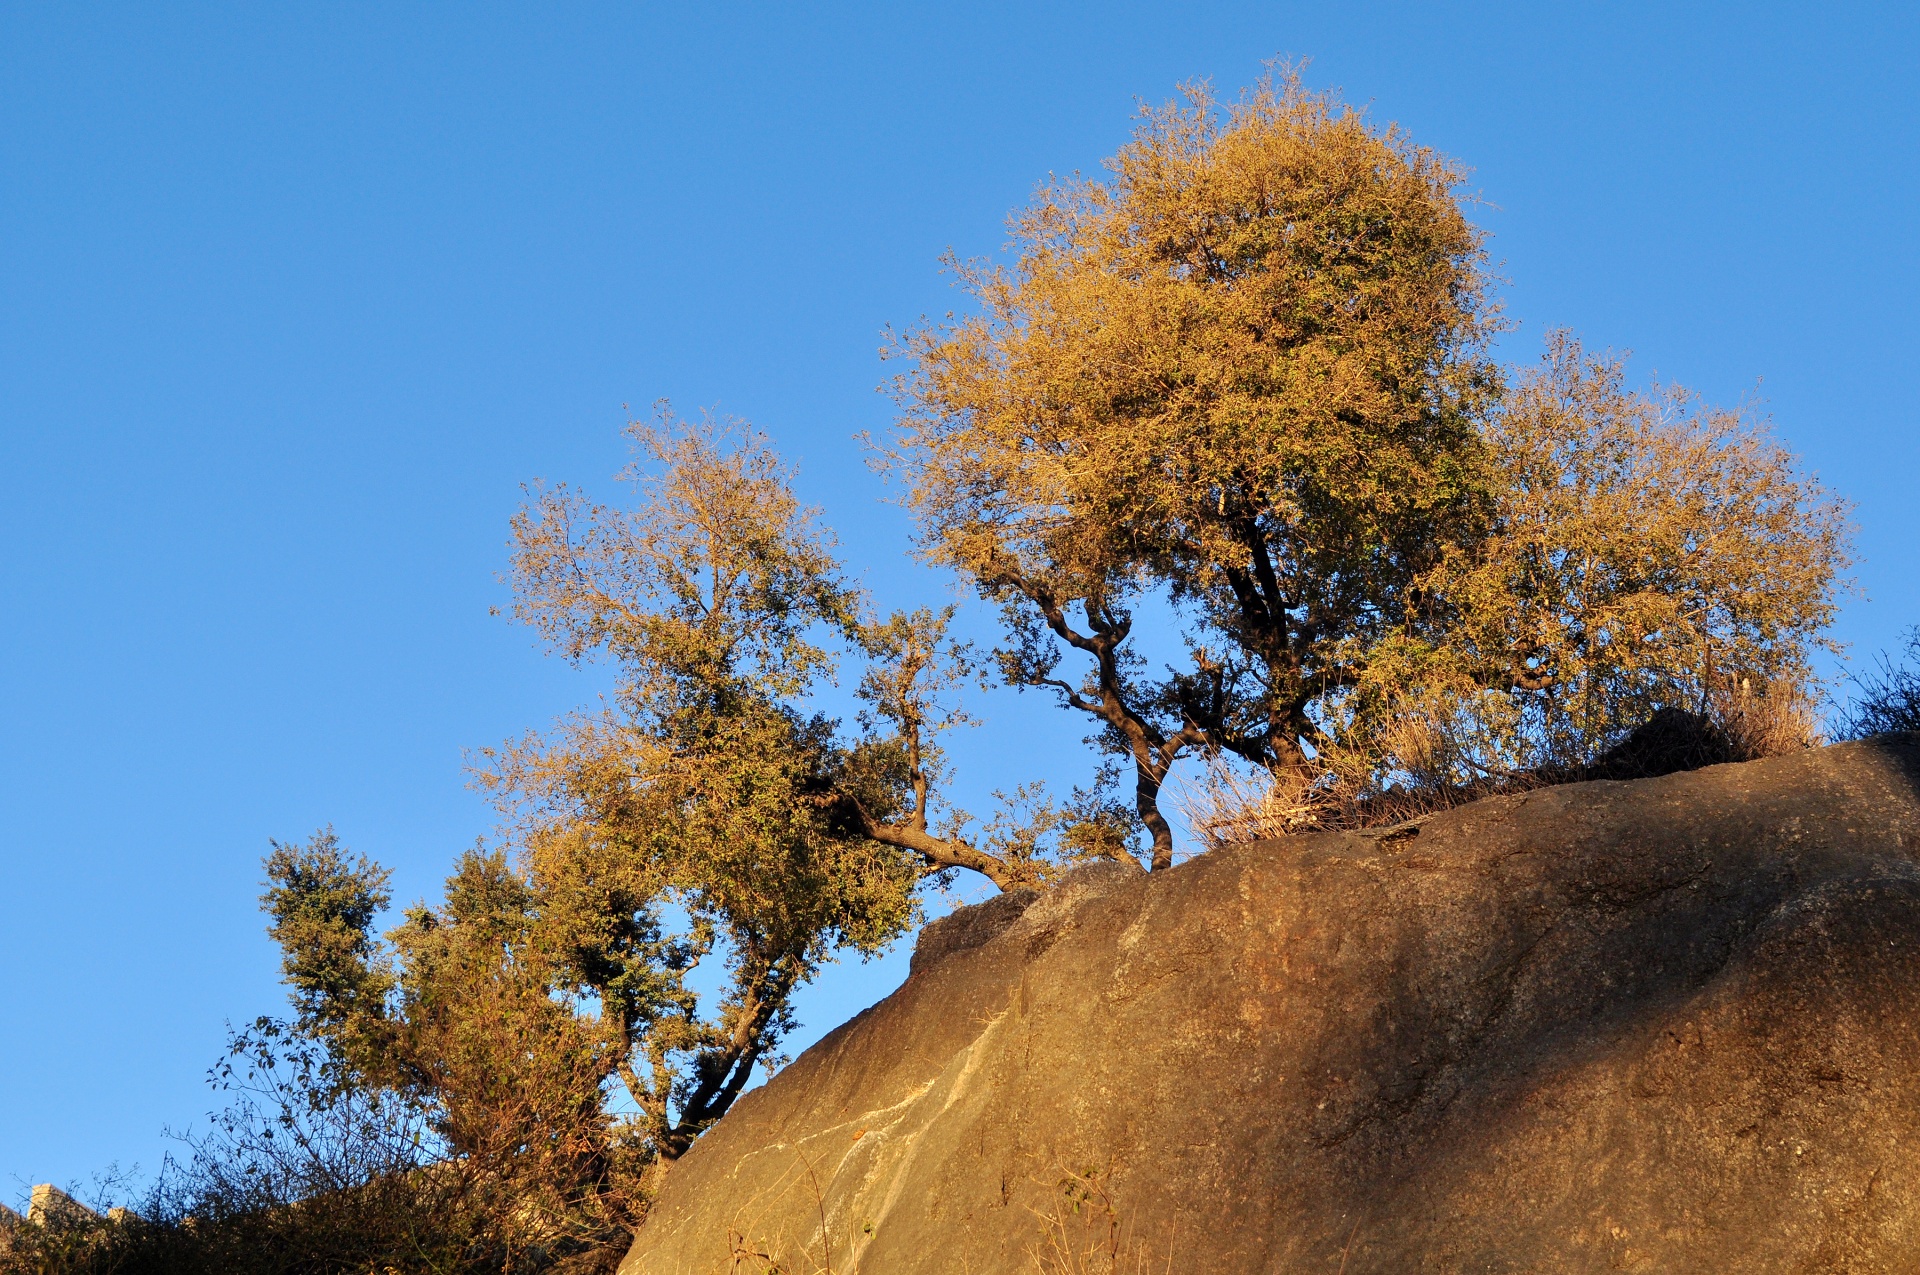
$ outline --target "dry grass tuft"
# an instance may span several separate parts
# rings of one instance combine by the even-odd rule
[[[1134,1235],[1130,1219],[1122,1215],[1109,1186],[1111,1170],[1062,1168],[1047,1207],[1033,1210],[1042,1225],[1042,1236],[1029,1252],[1033,1275],[1150,1275],[1158,1265],[1149,1252],[1149,1246]],[[1169,1236],[1163,1272],[1175,1270],[1173,1236]]]
[[[1706,714],[1726,735],[1735,760],[1752,760],[1804,751],[1827,743],[1820,729],[1818,705],[1802,684],[1785,682],[1756,688],[1745,678],[1709,693]]]
[[[1801,682],[1786,680],[1768,687],[1743,678],[1710,687],[1698,712],[1665,708],[1607,752],[1584,763],[1543,765],[1533,769],[1494,772],[1469,760],[1478,753],[1425,713],[1410,712],[1378,728],[1374,756],[1388,758],[1396,780],[1384,789],[1371,780],[1381,769],[1376,759],[1349,772],[1331,757],[1323,768],[1300,777],[1256,771],[1222,757],[1209,758],[1198,775],[1183,778],[1174,800],[1193,837],[1206,849],[1307,833],[1391,827],[1487,797],[1595,778],[1640,778],[1724,762],[1753,760],[1803,751],[1824,744],[1816,700]],[[1920,704],[1920,690],[1909,697]]]
[[[1467,785],[1415,783],[1382,791],[1346,781],[1336,773],[1317,776],[1312,783],[1258,772],[1251,773],[1217,759],[1182,784],[1174,801],[1192,835],[1204,850],[1307,833],[1387,827],[1430,815],[1499,792],[1520,791],[1543,782],[1519,775]]]

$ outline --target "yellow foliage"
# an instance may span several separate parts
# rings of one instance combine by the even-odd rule
[[[1487,296],[1480,237],[1460,210],[1457,167],[1281,72],[1231,104],[1192,88],[1183,104],[1146,111],[1133,141],[1112,160],[1110,181],[1055,181],[1014,221],[1015,263],[955,267],[982,313],[923,328],[901,343],[913,366],[899,383],[906,410],[896,454],[929,557],[957,568],[1007,607],[1015,636],[1001,663],[1015,684],[1048,688],[1101,723],[1108,747],[1134,765],[1137,815],[1153,835],[1152,866],[1171,863],[1171,833],[1158,809],[1158,789],[1183,751],[1226,750],[1273,769],[1305,772],[1334,740],[1329,705],[1361,683],[1378,642],[1400,624],[1407,590],[1484,503],[1484,447],[1476,427],[1499,385],[1483,347],[1497,320]],[[1151,680],[1124,647],[1140,593],[1158,585],[1198,621],[1186,670]],[[1085,679],[1055,675],[1063,644],[1091,660]]]
[[[1661,707],[1718,715],[1757,739],[1806,738],[1809,654],[1832,617],[1847,560],[1846,511],[1747,413],[1705,408],[1681,391],[1630,392],[1618,361],[1591,358],[1557,333],[1542,366],[1509,390],[1485,353],[1497,324],[1479,234],[1462,213],[1457,166],[1280,71],[1232,103],[1192,89],[1183,103],[1148,111],[1104,180],[1053,181],[1013,222],[1012,263],[955,265],[979,312],[926,326],[901,340],[903,419],[890,461],[905,480],[925,552],[1004,605],[1010,637],[998,660],[1011,683],[1045,690],[1097,721],[1101,746],[1133,765],[1136,816],[1152,835],[1152,867],[1173,862],[1158,794],[1180,756],[1234,756],[1271,774],[1278,809],[1385,813],[1589,763]],[[1136,609],[1151,596],[1171,603],[1186,621],[1187,658],[1156,673],[1130,645]],[[1084,673],[1060,669],[1077,651]]]
[[[1521,379],[1487,428],[1499,475],[1494,519],[1481,537],[1453,547],[1443,564],[1423,578],[1422,619],[1462,688],[1462,708],[1471,716],[1504,715],[1490,767],[1514,769],[1585,764],[1662,706],[1711,712],[1725,724],[1756,717],[1755,696],[1804,697],[1809,657],[1832,618],[1848,559],[1846,506],[1808,476],[1750,413],[1704,407],[1682,389],[1631,392],[1620,359],[1590,356],[1566,333],[1554,333],[1540,366]],[[1493,708],[1488,690],[1508,700]]]

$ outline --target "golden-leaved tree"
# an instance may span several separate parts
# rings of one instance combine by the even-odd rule
[[[1448,543],[1485,516],[1486,447],[1477,427],[1500,383],[1484,349],[1494,325],[1479,234],[1461,212],[1458,167],[1282,73],[1229,104],[1196,87],[1182,104],[1148,111],[1106,181],[1055,181],[1013,223],[1016,257],[1010,267],[957,266],[980,313],[915,331],[898,349],[912,364],[898,384],[907,409],[893,459],[906,480],[926,552],[1005,605],[1013,637],[1001,659],[1013,683],[1046,688],[1094,720],[1108,749],[1132,764],[1136,813],[1151,835],[1151,866],[1170,865],[1174,840],[1158,798],[1170,766],[1186,750],[1230,753],[1280,774],[1309,775],[1346,732],[1332,705],[1354,696],[1380,643],[1401,631],[1417,583]],[[1158,675],[1128,649],[1137,602],[1157,586],[1192,615],[1194,637],[1181,666]],[[1058,668],[1065,648],[1080,653],[1085,675]]]
[[[1476,537],[1451,545],[1444,561],[1423,577],[1423,619],[1438,648],[1402,702],[1410,715],[1434,726],[1412,768],[1435,767],[1435,778],[1460,780],[1519,771],[1576,773],[1661,709],[1690,710],[1737,734],[1736,751],[1761,753],[1811,737],[1810,661],[1834,615],[1848,560],[1848,507],[1806,474],[1752,412],[1708,407],[1680,388],[1632,391],[1617,357],[1590,355],[1566,332],[1554,332],[1539,365],[1521,377],[1484,428],[1495,463],[1493,516]]]
[[[1098,745],[1133,768],[1134,813],[1151,835],[1151,867],[1172,863],[1173,830],[1158,806],[1171,767],[1185,753],[1236,760],[1268,775],[1271,817],[1230,823],[1234,833],[1384,816],[1496,783],[1574,773],[1659,709],[1714,711],[1752,740],[1807,737],[1808,653],[1830,618],[1846,561],[1845,511],[1748,417],[1626,391],[1617,364],[1586,359],[1564,336],[1510,395],[1486,348],[1497,324],[1479,235],[1462,212],[1459,167],[1280,71],[1232,103],[1193,88],[1182,103],[1148,111],[1104,181],[1054,181],[1014,220],[1011,264],[954,266],[978,311],[921,327],[896,343],[904,416],[886,461],[905,484],[925,553],[1004,605],[1009,637],[999,661],[1013,684],[1046,689],[1094,722]],[[1135,620],[1151,599],[1176,609],[1188,649],[1157,667],[1133,647]]]
[[[576,1249],[584,1269],[613,1251],[643,1215],[650,1182],[727,1110],[792,1027],[792,995],[835,952],[875,953],[914,921],[920,884],[968,869],[1007,889],[1038,884],[1075,859],[1113,852],[1096,819],[1020,800],[969,836],[974,821],[940,801],[942,731],[962,721],[950,695],[973,674],[966,653],[945,634],[950,614],[921,611],[874,618],[842,576],[829,534],[794,496],[790,474],[761,436],[730,422],[662,417],[633,424],[635,500],[627,507],[597,505],[564,488],[539,489],[513,523],[514,610],[566,659],[609,658],[617,683],[602,708],[483,755],[478,777],[510,819],[509,846],[462,855],[437,906],[415,906],[384,939],[371,928],[388,901],[384,869],[346,854],[329,832],[273,851],[266,900],[298,1014],[291,1038],[325,1043],[327,1082],[358,1094],[386,1094],[431,1130],[492,1248]],[[841,647],[863,656],[863,731],[851,738],[807,703]]]
[[[841,580],[828,535],[796,500],[779,460],[753,436],[719,424],[684,429],[666,421],[633,430],[641,459],[630,472],[639,496],[630,509],[595,505],[563,488],[540,491],[513,523],[515,611],[567,659],[610,658],[619,682],[602,712],[573,716],[556,731],[489,754],[483,781],[515,816],[528,880],[542,893],[542,933],[579,987],[602,1005],[621,1081],[641,1112],[656,1153],[671,1159],[728,1106],[786,1028],[790,994],[837,947],[873,952],[909,923],[916,867],[905,855],[848,829],[837,800],[845,758],[832,721],[800,705],[833,661],[823,639],[859,631],[858,598]],[[713,1017],[697,1016],[678,973],[718,946],[727,959],[728,983]],[[664,904],[689,919],[670,960],[660,960],[651,943]]]

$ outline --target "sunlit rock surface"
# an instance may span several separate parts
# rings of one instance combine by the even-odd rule
[[[928,928],[903,988],[825,1039],[741,1104],[674,1169],[622,1275],[757,1271],[981,1275],[1046,1270],[1057,1247],[1120,1249],[1118,1269],[1187,1272],[1915,1271],[1920,1260],[1920,742],[1896,738],[1628,783],[1595,782],[1488,800],[1387,835],[1323,835],[1217,851],[1154,877],[1112,869],[1079,874],[1055,892],[997,900]],[[1104,1194],[1072,1209],[1067,1174],[1087,1174]]]

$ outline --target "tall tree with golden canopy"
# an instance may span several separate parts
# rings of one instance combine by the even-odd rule
[[[1459,167],[1280,71],[1233,103],[1191,87],[1183,104],[1148,110],[1105,181],[1053,181],[1013,222],[1013,264],[955,266],[980,313],[920,328],[899,345],[912,367],[898,382],[906,409],[894,455],[907,477],[926,552],[1005,605],[1014,636],[1002,663],[1015,684],[1048,688],[1096,721],[1107,747],[1133,763],[1136,812],[1151,834],[1153,867],[1172,863],[1172,835],[1158,802],[1170,766],[1187,749],[1223,750],[1278,772],[1311,772],[1316,756],[1341,745],[1339,703],[1363,683],[1375,647],[1403,626],[1417,582],[1459,531],[1485,515],[1484,449],[1477,426],[1500,382],[1484,351],[1494,325],[1480,236],[1461,211]],[[1138,600],[1160,585],[1198,621],[1184,667],[1155,676],[1126,648]],[[1064,647],[1088,660],[1084,677],[1058,669]]]

